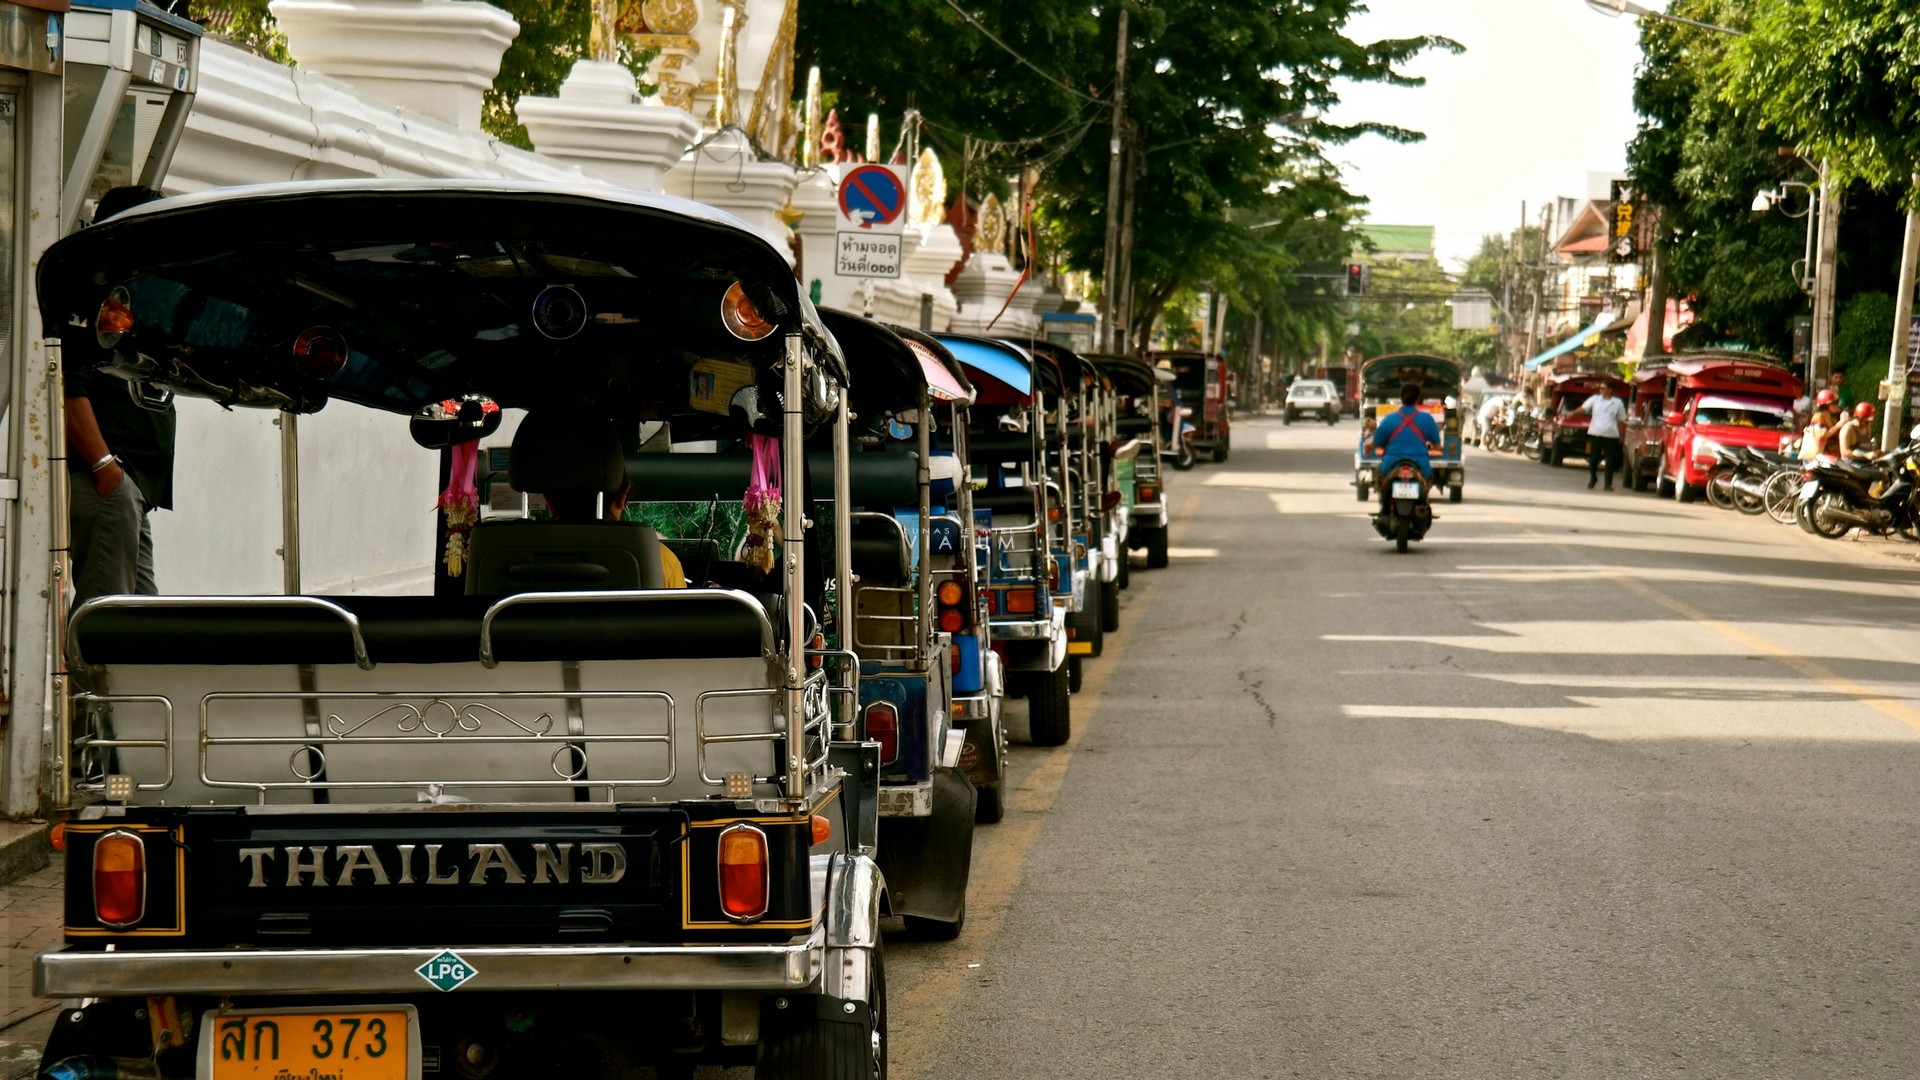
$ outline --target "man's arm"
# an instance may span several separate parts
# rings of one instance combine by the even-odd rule
[[[65,397],[64,410],[68,454],[91,468],[96,492],[104,496],[117,489],[122,479],[122,470],[105,439],[89,399],[84,396]]]

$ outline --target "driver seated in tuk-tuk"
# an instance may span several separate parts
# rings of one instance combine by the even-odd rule
[[[633,486],[626,474],[624,453],[613,425],[589,422],[563,413],[530,413],[516,432],[512,445],[512,468],[517,480],[537,479],[547,510],[555,522],[574,524],[597,521],[622,523]],[[688,583],[679,557],[656,538],[647,545],[657,559],[665,588],[686,588]]]
[[[1371,452],[1380,457],[1379,469],[1382,476],[1390,465],[1403,460],[1412,463],[1428,486],[1432,484],[1432,472],[1429,458],[1438,452],[1442,444],[1439,428],[1432,416],[1420,408],[1421,386],[1409,382],[1401,387],[1401,408],[1381,418],[1375,427],[1370,442]],[[1379,485],[1383,504],[1387,497],[1387,485]]]

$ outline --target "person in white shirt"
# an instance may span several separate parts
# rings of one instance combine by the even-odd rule
[[[1569,415],[1585,412],[1589,415],[1587,457],[1589,468],[1589,490],[1597,484],[1603,457],[1605,472],[1605,490],[1613,491],[1613,481],[1622,464],[1622,424],[1626,411],[1625,402],[1615,396],[1613,385],[1603,384],[1600,394],[1591,396]]]

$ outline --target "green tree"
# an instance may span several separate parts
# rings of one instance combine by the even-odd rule
[[[1920,8],[1887,0],[1750,0],[1749,34],[1730,43],[1718,68],[1723,81],[1719,95],[1741,118],[1767,126],[1809,158],[1827,161],[1833,179],[1843,184],[1857,181],[1877,190],[1898,190],[1907,208],[1920,210],[1920,189],[1913,183],[1920,159]]]
[[[1399,67],[1426,48],[1459,46],[1429,37],[1361,44],[1345,36],[1346,23],[1362,7],[1354,0],[1303,5],[1272,0],[1231,6],[1182,0],[1130,0],[1128,135],[1138,154],[1135,174],[1134,327],[1142,334],[1179,291],[1309,264],[1304,257],[1275,252],[1279,239],[1249,233],[1248,225],[1325,207],[1323,146],[1370,132],[1408,141],[1419,135],[1390,125],[1334,126],[1325,120],[1343,80],[1415,84]],[[849,103],[894,115],[916,109],[937,145],[962,152],[961,176],[1031,167],[1042,170],[1039,198],[1068,267],[1097,270],[1103,262],[1108,172],[1107,99],[1113,79],[1115,11],[1062,0],[977,0],[966,8],[918,0],[849,0],[800,8],[800,44],[805,59],[818,61]],[[1295,173],[1314,178],[1306,196],[1289,186]]]

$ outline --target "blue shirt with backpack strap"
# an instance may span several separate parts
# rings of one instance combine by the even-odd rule
[[[1404,406],[1382,418],[1372,434],[1371,445],[1377,449],[1384,449],[1381,464],[1382,471],[1396,461],[1404,460],[1413,464],[1428,482],[1432,478],[1428,448],[1441,445],[1439,428],[1431,415],[1414,406]]]

